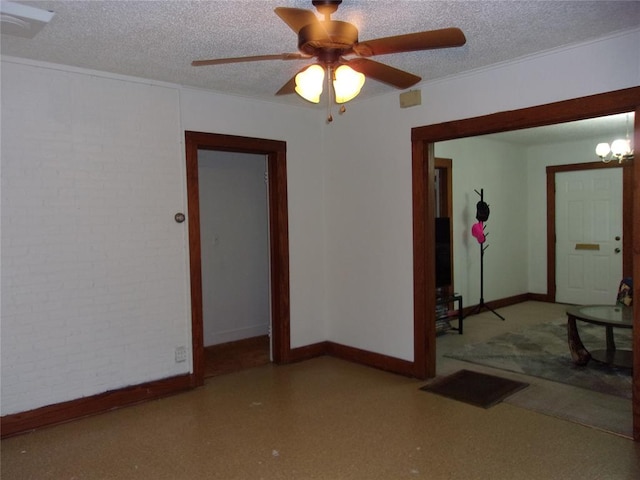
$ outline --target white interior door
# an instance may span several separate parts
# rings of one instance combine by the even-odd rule
[[[622,168],[607,168],[560,173],[556,173],[556,302],[573,304],[611,304],[615,302],[618,286],[622,276]]]

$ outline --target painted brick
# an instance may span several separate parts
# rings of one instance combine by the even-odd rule
[[[185,372],[189,364],[175,364],[174,347],[191,344],[186,337],[190,326],[187,277],[186,227],[173,222],[174,212],[185,210],[184,162],[177,89],[143,84],[123,80],[54,70],[32,65],[2,64],[2,114],[12,121],[2,121],[2,415],[9,414]]]

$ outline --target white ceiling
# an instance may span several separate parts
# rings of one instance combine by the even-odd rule
[[[315,10],[310,0],[132,1],[58,1],[15,2],[55,12],[53,19],[33,39],[6,34],[1,35],[1,54],[6,55],[152,79],[268,101],[311,106],[296,95],[273,96],[309,60],[268,61],[200,67],[191,67],[191,60],[297,52],[297,36],[272,10],[278,6]],[[345,0],[332,18],[352,22],[358,27],[360,41],[394,35],[450,27],[460,27],[468,38],[464,47],[379,56],[374,59],[420,76],[427,81],[606,36],[640,27],[640,1],[487,1]],[[392,87],[371,80],[366,83],[356,102],[392,91]]]
[[[560,143],[583,139],[603,138],[609,142],[619,138],[625,138],[628,132],[629,137],[633,137],[634,120],[635,116],[633,112],[625,114],[612,115],[578,121],[533,128],[518,130],[487,135],[484,137],[525,146]]]
[[[278,6],[315,10],[310,0],[144,1],[59,1],[16,2],[56,12],[53,19],[32,39],[3,34],[1,40],[1,54],[141,77],[267,100],[295,104],[306,103],[295,95],[273,96],[309,60],[269,61],[201,67],[191,67],[191,60],[297,52],[297,36],[272,10]],[[467,45],[457,48],[377,56],[376,60],[421,76],[424,81],[439,78],[635,28],[640,25],[640,1],[487,1],[345,0],[332,18],[352,22],[359,28],[361,41],[393,35],[450,27],[461,27],[467,38]],[[392,87],[369,80],[357,100],[393,91]]]

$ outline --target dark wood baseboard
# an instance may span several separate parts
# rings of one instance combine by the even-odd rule
[[[413,363],[411,362],[372,352],[327,341],[325,341],[291,350],[290,363],[307,360],[321,356],[328,355],[348,361],[383,370],[407,376],[413,376]]]
[[[38,428],[54,425],[119,408],[175,394],[196,387],[192,374],[186,374],[110,391],[95,395],[5,416],[0,418],[1,434],[2,438],[28,432]],[[332,342],[326,341],[292,349],[282,364],[298,362],[325,355],[333,356],[337,358],[409,377],[415,376],[414,362],[408,361]],[[501,308],[530,300],[547,301],[545,295],[535,294],[522,294],[485,303],[493,309]],[[474,310],[474,306],[464,308],[465,316]]]
[[[330,342],[325,341],[301,347],[295,348],[290,350],[286,363],[294,363],[310,359],[328,354],[329,344]]]
[[[521,294],[510,297],[506,297],[501,299],[493,300],[489,302],[485,302],[486,306],[494,310],[502,308],[524,302],[530,300],[534,300],[531,296],[532,294],[527,293],[525,294]],[[477,308],[478,304],[473,305],[464,306],[463,313],[465,317],[473,313],[476,308]]]
[[[114,390],[95,395],[46,406],[31,410],[1,417],[0,422],[2,438],[28,432],[38,428],[54,425],[92,415],[103,413],[114,409],[164,397],[193,388],[191,375],[187,374]]]
[[[412,362],[368,351],[331,342],[328,342],[328,349],[327,354],[341,359],[386,371],[410,377],[414,377],[414,363]]]
[[[553,298],[548,294],[539,294],[529,293],[528,296],[528,300],[535,301],[545,302],[550,303],[555,303],[555,298]]]

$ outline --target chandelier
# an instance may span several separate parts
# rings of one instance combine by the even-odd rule
[[[626,122],[626,138],[615,139],[611,144],[607,143],[598,143],[595,150],[596,155],[605,163],[608,163],[614,159],[621,163],[626,160],[630,160],[634,158],[634,153],[629,135],[629,116],[627,113]]]

